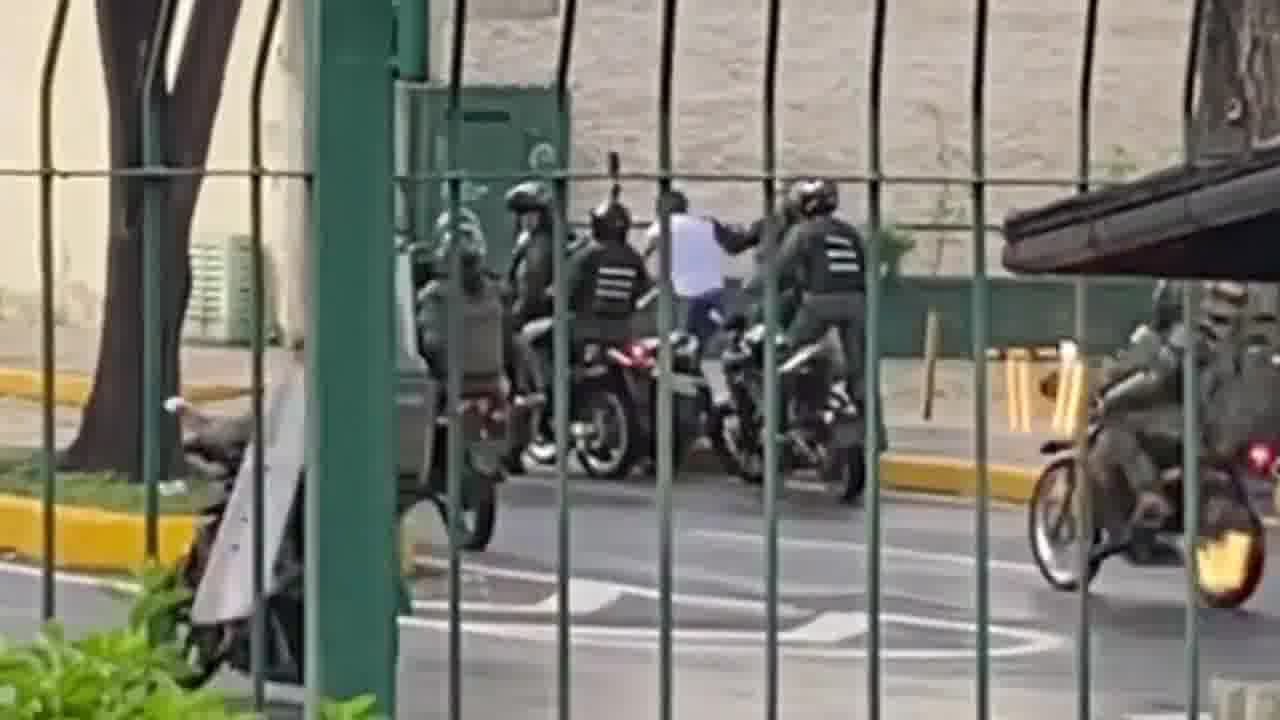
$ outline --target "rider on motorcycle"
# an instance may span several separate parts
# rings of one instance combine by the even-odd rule
[[[519,397],[532,400],[546,390],[546,373],[534,352],[523,339],[519,331],[528,323],[551,315],[553,302],[548,291],[553,281],[553,259],[554,227],[551,191],[543,182],[529,180],[509,189],[505,197],[506,207],[515,216],[517,237],[505,277],[507,288],[511,295],[504,331],[509,343],[507,374]]]
[[[464,392],[472,390],[489,390],[501,385],[505,373],[504,352],[507,338],[503,331],[504,310],[500,287],[485,273],[484,260],[487,250],[485,238],[480,227],[465,219],[459,222],[456,239],[450,225],[450,219],[446,213],[437,224],[438,241],[435,261],[440,268],[448,268],[451,252],[460,252],[462,295],[463,304],[457,309],[450,307],[450,284],[447,278],[432,279],[418,294],[418,323],[423,353],[434,375],[439,378],[446,378],[448,374],[449,317],[451,312],[461,312],[464,336],[455,340],[461,344]]]
[[[613,192],[609,198],[590,212],[591,241],[573,252],[570,258],[568,277],[569,306],[574,318],[574,343],[589,341],[619,342],[629,339],[633,333],[631,322],[637,303],[653,286],[653,281],[647,270],[642,255],[629,244],[628,238],[632,222],[631,213]]]
[[[751,278],[744,287],[735,309],[726,317],[726,327],[732,330],[746,326],[751,321],[759,321],[762,316],[762,300],[766,270],[769,254],[773,252],[791,227],[802,219],[799,210],[795,203],[789,188],[782,194],[779,208],[772,214],[759,219],[746,228],[721,225],[717,238],[727,253],[736,255],[751,249],[756,249],[755,267]],[[798,301],[794,289],[785,285],[786,278],[779,274],[779,297],[781,322],[785,325],[790,322]]]

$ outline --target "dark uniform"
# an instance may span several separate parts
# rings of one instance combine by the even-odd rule
[[[798,182],[792,189],[788,203],[799,220],[791,225],[778,248],[774,263],[781,290],[791,291],[794,302],[794,315],[786,324],[786,337],[793,348],[821,341],[832,328],[836,329],[845,358],[845,369],[850,397],[859,409],[865,410],[866,391],[863,364],[865,342],[865,260],[862,237],[852,225],[833,216],[839,202],[835,186],[822,180]],[[882,411],[876,421],[880,429],[880,450],[888,447]]]
[[[531,181],[517,185],[506,194],[507,207],[517,218],[517,241],[505,276],[513,294],[511,313],[512,324],[516,330],[533,320],[550,315],[552,311],[552,300],[548,292],[553,280],[552,255],[554,236],[550,191],[541,183]]]
[[[448,376],[448,349],[451,340],[461,343],[464,393],[488,391],[501,386],[505,373],[504,309],[500,285],[485,274],[483,265],[486,249],[482,231],[474,225],[464,224],[458,228],[463,241],[458,249],[462,254],[462,305],[458,308],[452,308],[450,281],[446,278],[433,279],[418,293],[418,324],[422,348],[433,375],[442,379]],[[441,220],[442,239],[438,246],[437,263],[439,267],[448,267],[448,259],[453,244],[446,217]],[[449,318],[451,312],[460,312],[462,316],[463,338],[449,339]]]
[[[574,318],[573,328],[575,344],[588,341],[603,342],[624,342],[633,336],[631,324],[638,301],[654,286],[642,255],[627,242],[632,220],[629,211],[614,198],[592,210],[591,216],[592,240],[571,254],[568,274],[569,306]]]

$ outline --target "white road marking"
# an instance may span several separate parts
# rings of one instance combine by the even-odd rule
[[[620,600],[624,594],[618,587],[605,583],[577,578],[570,578],[569,611],[572,616],[590,615],[605,609]],[[540,601],[524,604],[516,604],[464,601],[462,610],[466,613],[486,613],[520,615],[542,615],[555,616],[559,609],[559,593],[553,593]],[[449,602],[441,600],[427,601],[414,601],[413,606],[415,610],[430,612],[444,612],[448,610]]]
[[[858,660],[866,657],[865,649],[835,645],[864,633],[869,621],[864,613],[824,613],[798,628],[779,633],[779,654],[788,658],[830,660]],[[734,655],[752,655],[762,653],[766,640],[765,631],[703,630],[672,628],[673,650],[679,653]],[[659,630],[654,627],[618,627],[574,624],[570,630],[571,641],[575,646],[656,652]],[[1006,659],[1057,651],[1066,646],[1067,638],[1034,630],[992,625],[989,630],[992,636],[1005,638],[1013,643],[990,649],[991,658]],[[558,636],[555,624],[465,622],[462,631],[492,637],[541,643],[556,643]],[[889,661],[943,661],[972,659],[976,651],[966,648],[881,648],[880,658]],[[886,613],[881,616],[882,622],[935,631],[976,634],[975,624],[910,615]],[[402,618],[402,624],[442,632],[449,631],[446,619]]]
[[[1184,712],[1180,713],[1176,712],[1170,712],[1166,713],[1150,713],[1128,714],[1124,716],[1125,720],[1186,720],[1188,715]],[[1212,720],[1212,714],[1201,712],[1196,716],[1198,720]]]
[[[671,595],[673,604],[704,609],[732,611],[764,614],[767,610],[767,603],[756,600],[676,592]],[[526,582],[554,584],[558,577],[555,573],[550,573],[466,563],[465,567],[468,572]],[[624,594],[651,600],[660,599],[660,593],[657,588],[634,585],[609,581],[593,580],[595,582],[610,586]],[[778,603],[779,616],[785,619],[795,619],[813,615],[813,611],[787,603]],[[420,556],[415,560],[421,564],[435,568],[447,568],[447,561],[432,557]]]
[[[977,559],[972,556],[924,551],[882,545],[880,549],[883,556],[968,567],[974,567]],[[780,538],[779,544],[786,547],[833,551],[850,551],[864,553],[870,552],[865,544],[844,541],[798,538]],[[764,538],[758,534],[713,530],[693,530],[689,535],[712,541],[723,541],[741,543],[764,544]],[[1033,564],[996,560],[988,560],[988,568],[1002,571],[1038,575],[1039,572]]]

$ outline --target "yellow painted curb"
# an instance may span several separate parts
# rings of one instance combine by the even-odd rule
[[[950,495],[971,496],[976,494],[976,469],[973,461],[931,456],[887,453],[882,461],[882,473],[885,486],[890,488]],[[1040,472],[1039,468],[998,464],[989,464],[990,495],[992,499],[1016,503],[1028,503]]]
[[[105,511],[79,507],[59,506],[55,512],[56,533],[55,552],[56,563],[60,568],[106,571],[129,571],[142,567],[145,562],[145,545],[144,518],[140,515]],[[30,560],[44,557],[43,512],[40,500],[0,494],[0,546]],[[170,566],[185,553],[195,533],[196,517],[187,515],[166,515],[159,518],[159,562]]]
[[[43,380],[40,372],[24,369],[0,368],[0,397],[8,397],[38,403],[43,401]],[[72,407],[85,407],[92,387],[92,376],[73,373],[55,373],[54,391],[55,405]],[[182,390],[182,395],[195,404],[218,402],[239,398],[249,394],[248,388],[239,386],[218,384],[185,384]]]

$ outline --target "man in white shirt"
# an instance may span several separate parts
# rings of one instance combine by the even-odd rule
[[[668,208],[671,214],[671,262],[673,290],[676,296],[678,317],[683,318],[682,326],[705,344],[718,328],[719,323],[713,319],[713,313],[722,313],[724,251],[717,239],[721,229],[718,223],[708,218],[690,215],[686,196],[678,190],[671,190],[666,196],[658,198],[656,211],[659,215]],[[660,226],[656,221],[647,230],[645,255],[646,259],[658,250]]]

